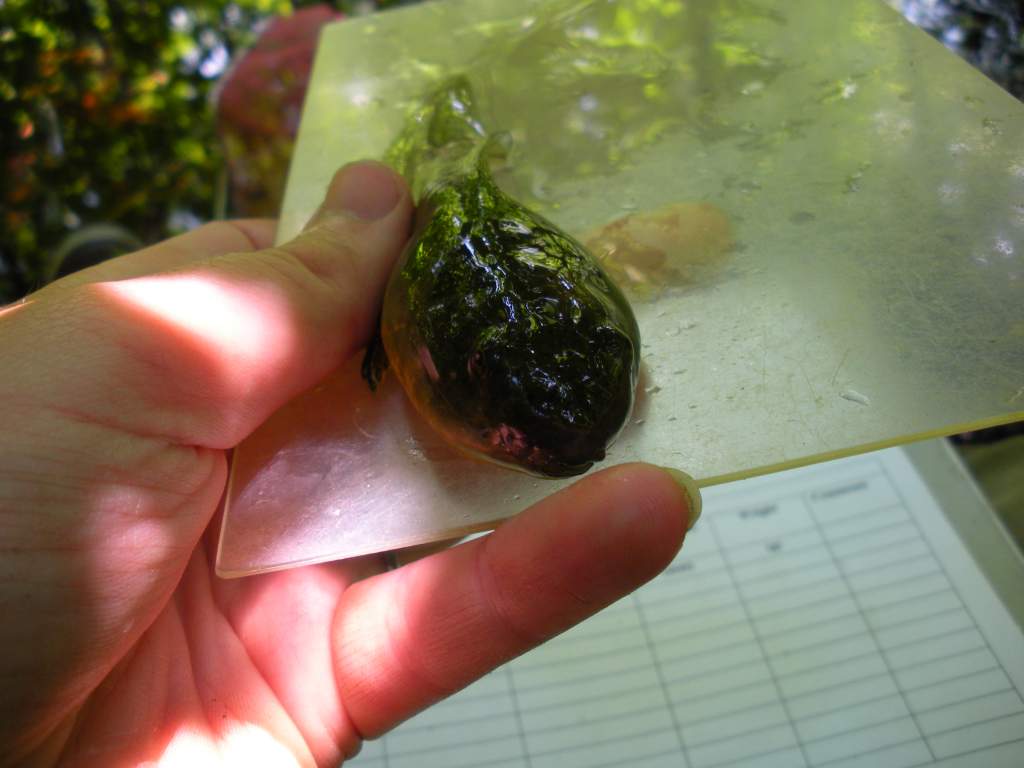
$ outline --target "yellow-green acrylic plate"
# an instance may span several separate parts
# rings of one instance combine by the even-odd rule
[[[294,236],[315,209],[334,170],[346,161],[383,155],[410,105],[446,73],[467,72],[477,91],[487,125],[510,132],[516,149],[499,179],[504,188],[578,236],[672,203],[696,219],[679,237],[715,241],[674,256],[676,269],[647,275],[632,297],[644,341],[645,389],[634,418],[603,464],[640,460],[684,468],[706,485],[929,436],[1021,419],[1024,406],[1024,108],[878,0],[651,0],[507,3],[496,0],[439,1],[326,27],[318,52],[282,213],[280,240]],[[393,382],[377,395],[370,395],[351,366],[279,412],[236,451],[218,561],[220,573],[235,575],[413,545],[489,526],[563,485],[484,465],[452,454],[421,424]]]

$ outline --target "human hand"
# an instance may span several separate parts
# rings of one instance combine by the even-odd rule
[[[212,522],[228,475],[225,453],[295,394],[310,387],[359,349],[370,336],[387,276],[409,233],[412,204],[402,180],[380,165],[360,162],[340,171],[307,231],[285,246],[271,248],[273,222],[256,220],[211,224],[180,237],[77,273],[0,312],[0,399],[4,419],[0,451],[0,764],[33,765],[240,764],[333,765],[412,714],[627,594],[662,570],[679,549],[691,514],[687,495],[668,472],[641,464],[599,471],[536,505],[491,534],[383,574],[379,557],[367,557],[224,582],[213,575]]]

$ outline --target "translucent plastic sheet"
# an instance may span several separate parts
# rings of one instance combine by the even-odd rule
[[[286,194],[280,239],[292,237],[315,209],[334,170],[346,161],[382,155],[413,106],[441,76],[465,71],[474,85],[486,124],[512,133],[514,153],[497,176],[504,189],[589,243],[626,288],[641,326],[645,367],[638,410],[603,465],[638,459],[682,468],[709,484],[925,437],[1021,419],[1024,409],[1024,113],[1018,103],[877,0],[650,0],[516,3],[467,0],[432,3],[329,26],[322,36]],[[356,362],[287,406],[236,450],[218,560],[221,574],[237,575],[421,543],[487,527],[562,486],[453,455],[419,422],[392,377],[375,395],[358,379]]]

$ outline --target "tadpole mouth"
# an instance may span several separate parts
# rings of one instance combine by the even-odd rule
[[[525,430],[503,422],[496,427],[486,430],[483,434],[487,446],[486,455],[499,463],[514,467],[533,475],[551,478],[569,477],[586,473],[595,463],[605,459],[604,441],[595,441],[593,435],[580,435],[564,436],[561,440],[548,438],[540,443]]]
[[[551,478],[562,478],[580,475],[586,472],[593,466],[595,462],[591,461],[575,464],[571,464],[555,461],[551,461],[538,465],[530,463],[530,470],[535,474],[539,474]]]
[[[525,460],[531,471],[553,478],[577,476],[584,473],[606,457],[603,441],[595,442],[591,435],[584,439],[569,439],[562,443],[549,444],[544,448],[535,448]]]

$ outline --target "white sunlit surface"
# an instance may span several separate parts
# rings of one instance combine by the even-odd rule
[[[336,166],[360,157],[381,157],[409,108],[444,74],[467,71],[476,89],[484,124],[511,133],[515,150],[498,180],[508,191],[580,237],[617,219],[674,204],[701,205],[727,224],[734,247],[684,269],[685,279],[632,297],[644,341],[645,379],[635,418],[613,448],[605,464],[637,459],[679,467],[710,484],[923,437],[1020,419],[1024,414],[1024,110],[1017,102],[878,0],[825,3],[809,0],[534,3],[516,7],[490,0],[434,3],[331,26],[324,31],[289,181],[279,236],[291,237],[314,211]],[[421,426],[394,385],[373,396],[358,379],[355,364],[278,414],[237,450],[218,564],[222,573],[238,574],[415,544],[487,526],[562,486],[455,457]]]

